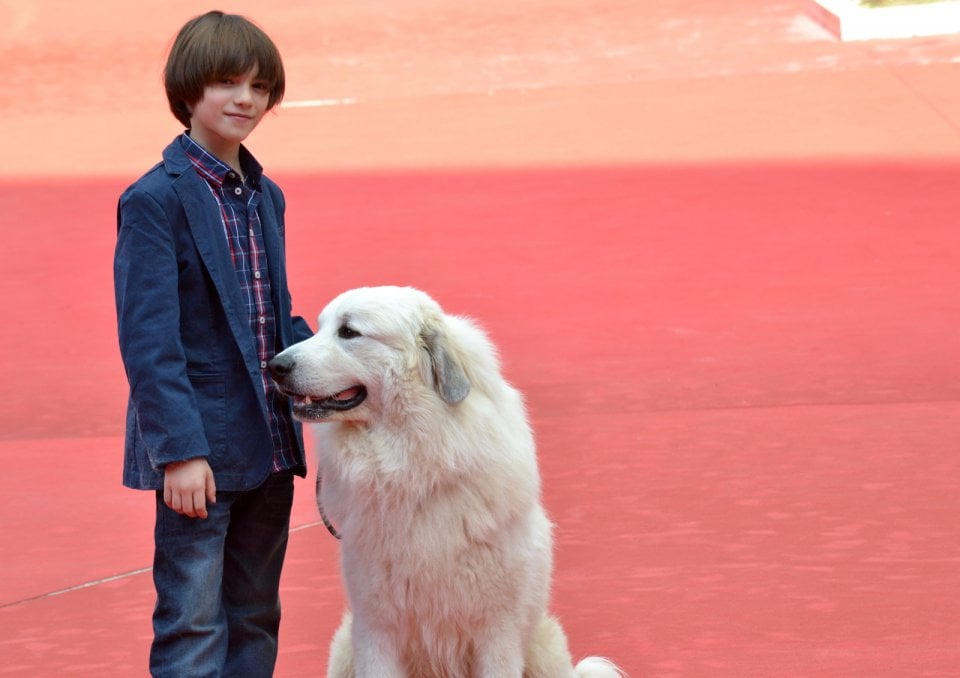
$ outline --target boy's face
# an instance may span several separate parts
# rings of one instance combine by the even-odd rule
[[[244,74],[223,79],[206,85],[200,100],[193,106],[191,114],[191,137],[210,152],[224,160],[229,160],[238,150],[241,143],[257,126],[267,111],[269,96],[269,84],[257,78],[257,68]]]

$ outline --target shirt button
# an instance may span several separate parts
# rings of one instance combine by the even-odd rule
[[[259,319],[258,318],[260,324],[262,325],[266,323],[266,319],[264,316],[260,316]]]
[[[259,271],[255,271],[254,274],[254,278],[259,280],[261,277],[261,272]]]
[[[249,236],[251,237],[255,237],[255,233],[253,229],[250,229],[248,233]]]
[[[235,172],[229,172],[227,176],[231,179],[235,179],[237,175],[236,174]]]
[[[234,193],[239,196],[242,195],[243,190],[241,187],[237,187],[234,189]]]
[[[261,361],[260,365],[261,369],[266,369],[267,367],[267,362],[265,361]]]

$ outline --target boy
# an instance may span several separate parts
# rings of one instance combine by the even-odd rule
[[[301,429],[291,418],[288,402],[274,388],[265,366],[276,352],[313,334],[303,319],[292,315],[284,265],[284,196],[241,143],[282,97],[285,83],[282,63],[275,45],[263,31],[241,16],[210,12],[189,21],[178,34],[169,54],[164,79],[171,111],[188,129],[163,151],[163,160],[125,191],[120,199],[114,270],[120,348],[130,386],[123,481],[127,487],[156,490],[154,581],[157,593],[150,667],[153,676],[271,676],[276,658],[280,612],[278,587],[288,534],[294,475],[306,475]]]

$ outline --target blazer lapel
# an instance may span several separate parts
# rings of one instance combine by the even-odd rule
[[[232,332],[243,354],[246,363],[251,366],[259,364],[254,348],[256,344],[247,319],[247,315],[230,255],[222,222],[217,212],[215,200],[199,175],[192,171],[181,174],[174,182],[174,188],[180,197],[187,216],[187,221],[200,256],[209,273],[218,293]]]

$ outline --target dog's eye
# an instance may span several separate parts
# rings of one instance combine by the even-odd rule
[[[342,325],[338,331],[338,336],[342,339],[351,339],[356,338],[362,335],[357,331],[347,325]]]

